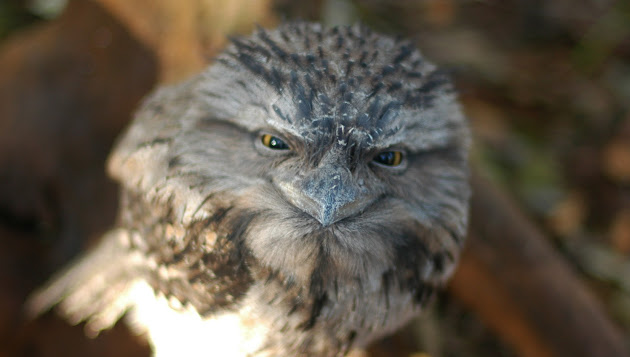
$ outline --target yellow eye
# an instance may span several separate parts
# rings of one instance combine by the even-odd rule
[[[261,138],[262,143],[267,147],[274,150],[287,150],[290,148],[289,147],[285,142],[278,138],[269,134],[263,134]]]
[[[388,151],[378,154],[373,160],[373,161],[382,165],[389,166],[399,166],[402,162],[403,156],[402,152],[398,151]]]

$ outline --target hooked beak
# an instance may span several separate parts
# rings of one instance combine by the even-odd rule
[[[346,168],[339,165],[330,164],[323,167],[319,167],[306,176],[275,183],[288,201],[296,207],[315,218],[325,227],[362,211],[374,201],[375,196],[368,194],[367,189],[355,183],[351,174]]]

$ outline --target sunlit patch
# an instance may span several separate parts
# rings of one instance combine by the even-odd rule
[[[214,315],[210,318],[202,318],[191,305],[182,305],[178,300],[155,294],[152,288],[145,282],[137,281],[129,290],[127,296],[135,305],[127,317],[132,328],[139,333],[146,333],[153,348],[154,356],[158,357],[163,356],[241,356],[250,355],[261,349],[268,332],[265,326],[259,324],[254,326],[246,321],[251,313],[247,306],[235,311],[229,311]]]

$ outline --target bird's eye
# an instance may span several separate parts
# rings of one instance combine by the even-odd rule
[[[282,140],[272,135],[268,134],[263,134],[261,138],[262,143],[267,147],[274,150],[289,150],[289,146]]]
[[[373,161],[379,164],[392,167],[399,166],[402,162],[403,156],[402,152],[398,151],[388,151],[380,153],[374,157]]]

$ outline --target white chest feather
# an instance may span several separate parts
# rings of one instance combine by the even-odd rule
[[[191,306],[183,306],[176,300],[168,300],[163,296],[156,296],[151,288],[146,282],[138,281],[129,290],[128,295],[133,307],[127,317],[129,323],[133,329],[140,333],[146,333],[156,357],[169,357],[182,356],[197,357],[220,356],[231,357],[252,355],[261,348],[267,334],[265,327],[252,322],[255,318],[246,303],[239,309],[214,315],[210,318],[202,318]]]

